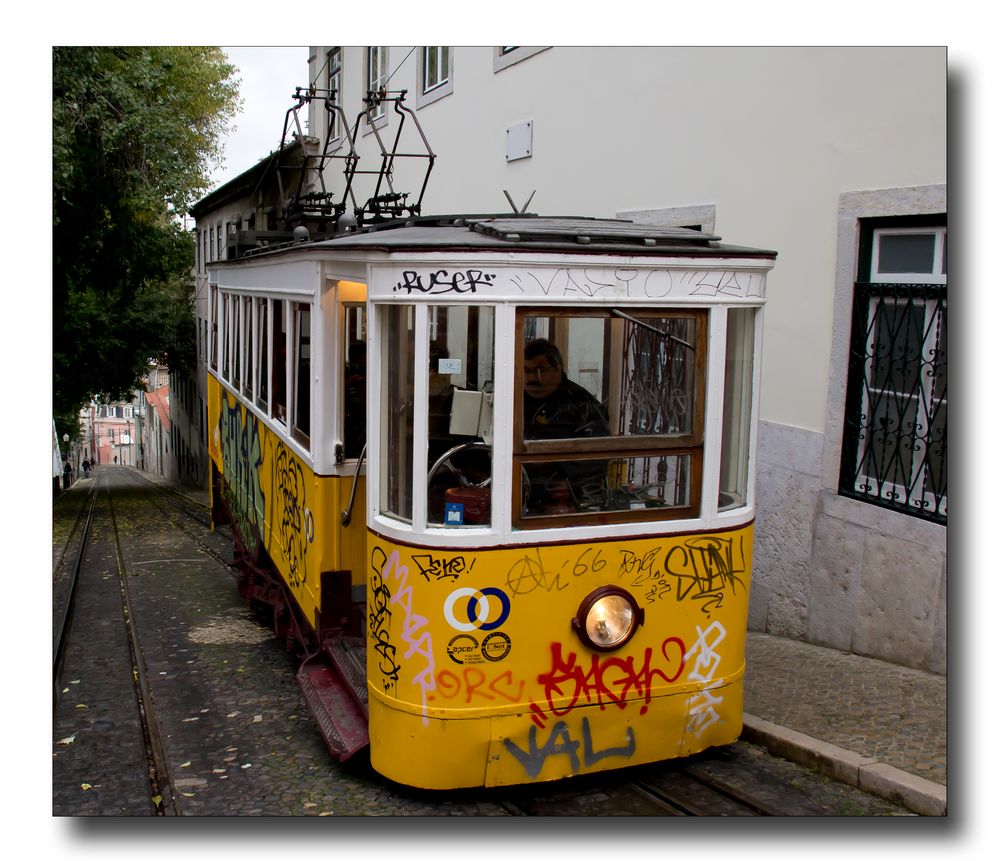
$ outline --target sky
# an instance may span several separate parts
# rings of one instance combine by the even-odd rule
[[[243,108],[231,124],[230,132],[224,143],[225,157],[223,165],[211,174],[211,189],[213,190],[251,168],[255,163],[280,145],[286,111],[295,104],[294,97],[295,87],[308,87],[308,47],[222,47],[231,63],[238,67]]]

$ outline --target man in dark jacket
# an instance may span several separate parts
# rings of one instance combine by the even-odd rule
[[[607,412],[601,403],[583,387],[567,379],[561,354],[555,345],[544,339],[537,339],[526,345],[524,357],[524,436],[525,440],[601,437],[610,435]],[[528,510],[540,513],[561,513],[577,509],[586,501],[593,501],[603,486],[607,468],[607,460],[575,461],[527,464],[526,469],[530,479],[531,489]]]

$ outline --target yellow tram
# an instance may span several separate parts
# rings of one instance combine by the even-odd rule
[[[208,394],[215,518],[232,524],[241,594],[273,615],[275,628],[305,652],[298,680],[331,752],[342,758],[367,750],[376,771],[402,784],[435,789],[529,783],[683,756],[739,737],[754,516],[753,474],[765,281],[775,252],[730,246],[697,231],[611,220],[515,215],[401,219],[215,264],[210,274],[213,333]]]

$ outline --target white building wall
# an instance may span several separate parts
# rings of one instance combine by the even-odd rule
[[[941,672],[945,671],[945,528],[838,497],[836,478],[844,397],[845,291],[851,291],[856,267],[857,217],[946,211],[946,50],[942,48],[578,48],[520,49],[509,65],[490,47],[455,47],[450,93],[416,110],[436,157],[422,213],[508,212],[505,189],[520,207],[534,192],[529,211],[549,215],[625,216],[657,223],[699,223],[729,243],[776,249],[779,259],[768,280],[763,353],[757,532],[750,626]],[[416,107],[420,50],[395,46],[389,51],[390,90],[408,89],[407,106]],[[366,50],[344,48],[343,106],[351,124],[362,108]],[[425,166],[416,160],[397,161],[394,188],[417,195]],[[507,161],[507,129],[531,121],[531,156]],[[377,168],[379,161],[374,135],[358,135],[362,169]],[[309,79],[324,87],[326,48],[312,48]],[[354,187],[359,205],[371,194],[372,178],[357,176]],[[339,200],[342,162],[333,162],[327,182]],[[322,118],[313,113],[310,133],[323,135]],[[409,136],[403,149],[420,149],[419,137]]]

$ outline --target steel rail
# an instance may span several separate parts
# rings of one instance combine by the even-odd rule
[[[134,623],[125,562],[118,530],[111,490],[108,486],[109,513],[114,541],[116,564],[132,669],[133,685],[146,754],[147,776],[156,815],[178,815],[169,776],[168,762],[163,742],[152,706],[153,699],[137,631]],[[154,802],[158,796],[159,803]]]
[[[66,639],[75,606],[78,577],[84,560],[91,529],[98,493],[98,482],[96,478],[87,501],[80,510],[67,543],[72,541],[83,523],[81,537],[69,568],[71,572],[67,599],[62,607],[61,617],[56,628],[56,641],[53,651],[53,684],[58,692],[58,678],[64,655]],[[59,562],[59,566],[65,565],[65,553]],[[57,698],[53,697],[53,709]]]

